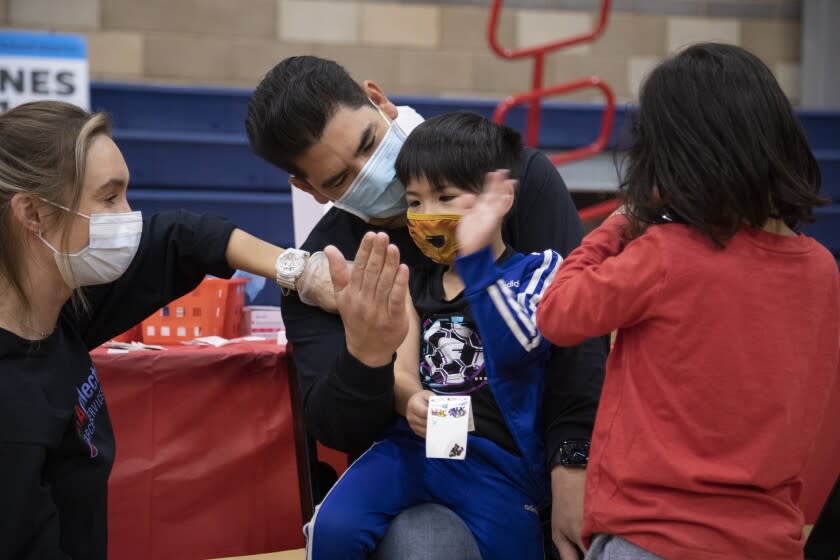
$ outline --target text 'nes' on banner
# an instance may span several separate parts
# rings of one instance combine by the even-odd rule
[[[90,111],[90,92],[86,40],[82,36],[27,31],[3,30],[0,34],[0,111],[4,111],[31,101],[53,100],[64,101]]]

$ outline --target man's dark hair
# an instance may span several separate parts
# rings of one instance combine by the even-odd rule
[[[497,169],[510,169],[512,174],[521,156],[522,148],[520,136],[516,131],[504,126],[495,124],[476,114],[465,112],[454,112],[433,117],[419,125],[407,138],[398,156],[395,166],[397,176],[405,186],[413,180],[425,178],[434,189],[443,190],[448,185],[464,190],[477,193],[482,190],[486,174]]]
[[[631,227],[628,233],[633,237],[648,225],[661,222],[664,215],[698,229],[721,247],[746,223],[760,229],[770,217],[780,219],[792,228],[813,220],[813,208],[826,202],[818,196],[821,181],[818,167],[799,122],[788,100],[771,72],[761,60],[744,49],[731,45],[706,43],[693,45],[655,68],[642,87],[628,158],[629,162],[622,188]]]
[[[370,103],[363,89],[350,76],[344,68],[335,62],[311,56],[298,56],[284,59],[268,72],[257,87],[249,103],[245,125],[251,148],[260,157],[272,164],[297,176],[304,177],[300,170],[296,168],[293,162],[320,139],[328,122],[334,115],[340,106],[356,109]]]

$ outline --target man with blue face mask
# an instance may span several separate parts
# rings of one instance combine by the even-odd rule
[[[307,56],[285,59],[268,72],[256,90],[249,106],[246,128],[252,148],[261,158],[291,173],[290,183],[322,203],[333,202],[335,206],[320,220],[301,249],[312,253],[332,244],[351,259],[367,232],[384,230],[399,249],[400,260],[410,267],[422,263],[424,258],[410,238],[406,225],[404,188],[395,177],[394,162],[405,138],[423,119],[409,107],[396,107],[373,81],[358,84],[336,62]],[[341,317],[304,304],[295,293],[283,298],[283,313],[302,386],[305,423],[312,435],[325,444],[356,457],[379,438],[395,418],[393,358],[396,346],[368,323],[342,322]],[[547,448],[552,468],[552,536],[563,560],[577,559],[575,544],[579,544],[588,445],[603,377],[606,348],[599,338],[576,348],[554,348],[547,370],[544,410]],[[526,149],[515,173],[520,182],[512,209],[503,226],[504,241],[518,252],[527,253],[552,249],[565,256],[580,243],[583,232],[576,210],[559,174],[549,160],[537,150]],[[475,546],[462,524],[449,524],[451,513],[413,508],[394,519],[390,533],[379,547],[378,558],[478,557]],[[357,304],[376,307],[376,300]]]
[[[335,206],[352,214],[367,222],[391,218],[405,214],[407,207],[405,200],[405,188],[395,175],[394,164],[407,135],[395,120],[389,120],[377,105],[371,104],[377,110],[388,125],[388,129],[373,153],[342,195],[334,202]]]

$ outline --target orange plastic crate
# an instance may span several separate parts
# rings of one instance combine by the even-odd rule
[[[118,342],[143,342],[141,325],[137,324],[119,335],[115,336],[112,340]]]
[[[247,278],[222,279],[208,277],[203,280],[195,290],[163,307],[141,323],[143,342],[149,344],[172,344],[207,336],[220,336],[226,338],[235,338],[242,335],[243,321],[243,309],[245,301],[245,286]]]

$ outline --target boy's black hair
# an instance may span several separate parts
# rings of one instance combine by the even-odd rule
[[[257,87],[249,103],[245,125],[250,145],[256,154],[270,163],[295,175],[303,177],[302,171],[294,166],[294,161],[320,139],[327,124],[341,105],[354,109],[370,104],[369,99],[360,85],[353,80],[344,68],[335,62],[311,56],[298,56],[284,59],[269,71]]]
[[[520,136],[516,131],[504,126],[495,124],[476,114],[465,112],[453,112],[428,119],[411,132],[398,155],[395,166],[397,176],[405,186],[413,180],[425,178],[435,190],[442,190],[448,185],[467,191],[478,193],[482,190],[486,174],[497,169],[509,169],[513,175],[522,151]]]
[[[760,229],[770,217],[781,219],[792,229],[802,222],[813,222],[813,208],[826,202],[818,196],[821,181],[818,167],[799,122],[773,74],[761,60],[744,49],[732,45],[705,43],[692,46],[655,68],[643,85],[629,153],[629,162],[622,188],[631,225],[630,236],[638,235],[647,225],[661,222],[663,214],[698,229],[721,247],[744,223]]]

